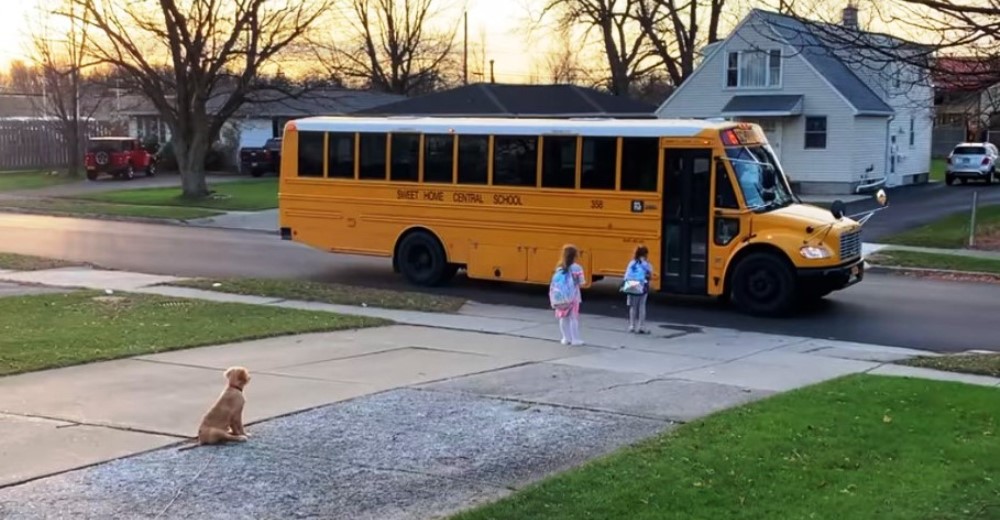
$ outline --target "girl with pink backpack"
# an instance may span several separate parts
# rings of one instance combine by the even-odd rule
[[[578,254],[577,248],[571,244],[563,247],[561,260],[557,266],[553,275],[549,290],[550,304],[555,311],[555,315],[559,320],[562,344],[583,345],[579,330],[579,313],[582,297],[580,287],[585,281],[583,268],[576,261]]]

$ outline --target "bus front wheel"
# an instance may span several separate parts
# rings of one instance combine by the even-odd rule
[[[750,314],[762,316],[778,316],[787,312],[795,300],[795,280],[790,268],[776,255],[764,253],[755,253],[746,257],[737,265],[732,278],[732,298],[739,307]]]
[[[426,232],[415,232],[405,237],[400,244],[397,254],[397,262],[400,270],[406,279],[413,284],[421,286],[432,286],[441,284],[455,274],[448,263],[444,249],[436,237]]]

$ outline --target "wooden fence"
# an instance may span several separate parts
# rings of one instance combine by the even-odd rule
[[[60,129],[61,122],[50,120],[28,119],[0,120],[0,170],[53,169],[65,167],[69,162],[69,151]],[[81,139],[84,144],[90,137],[111,135],[124,133],[123,125],[106,122],[89,121],[82,124],[84,131]]]

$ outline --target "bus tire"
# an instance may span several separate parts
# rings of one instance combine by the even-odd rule
[[[449,274],[454,275],[449,264],[443,247],[438,239],[430,233],[422,231],[416,231],[404,237],[398,248],[397,261],[400,271],[409,282],[419,286],[434,286],[439,285],[449,279]]]
[[[752,253],[741,260],[735,269],[732,279],[732,298],[739,308],[750,314],[760,316],[779,316],[787,313],[796,300],[795,278],[787,263],[775,255],[767,253]]]

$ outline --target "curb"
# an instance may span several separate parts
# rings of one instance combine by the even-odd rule
[[[867,272],[879,274],[902,275],[910,274],[915,275],[946,276],[950,275],[965,276],[972,276],[990,279],[1000,284],[1000,274],[974,271],[966,271],[939,269],[908,267],[885,265],[868,264],[866,268]]]

